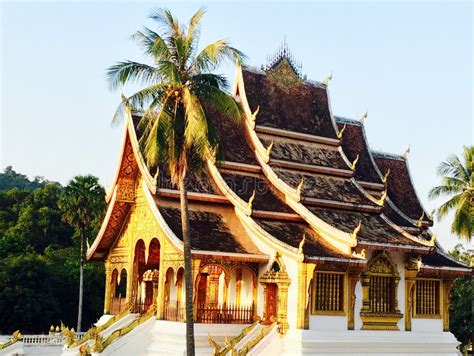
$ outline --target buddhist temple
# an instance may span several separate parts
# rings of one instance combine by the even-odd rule
[[[449,331],[450,292],[455,278],[472,272],[469,268],[449,257],[430,230],[432,218],[422,206],[410,175],[408,156],[372,151],[364,127],[365,115],[355,120],[337,116],[332,113],[328,89],[330,77],[321,82],[307,80],[285,44],[262,68],[237,67],[233,94],[245,113],[242,124],[236,124],[211,111],[207,112],[219,136],[222,159],[209,158],[205,170],[188,176],[188,191],[197,354],[282,354],[289,355],[346,354],[407,355],[432,354],[455,355],[458,342]],[[89,345],[97,352],[116,354],[183,354],[185,350],[184,267],[179,194],[164,167],[146,167],[138,143],[141,133],[137,125],[141,113],[132,113],[126,120],[119,162],[114,181],[107,197],[108,207],[100,232],[88,252],[88,259],[105,263],[104,315],[97,325],[97,331],[120,325],[99,340],[89,337]],[[77,342],[62,354],[74,354],[81,346]]]

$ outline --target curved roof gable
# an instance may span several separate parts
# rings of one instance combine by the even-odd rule
[[[407,216],[412,220],[417,221],[423,217],[423,224],[432,225],[432,221],[430,220],[419,199],[413,183],[407,161],[404,157],[385,153],[372,151],[376,163],[382,172],[386,172],[390,170],[387,180],[387,185],[388,193],[395,205]]]

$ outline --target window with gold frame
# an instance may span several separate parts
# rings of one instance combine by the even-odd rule
[[[422,278],[416,280],[414,296],[414,318],[441,318],[441,314],[440,307],[441,306],[440,299],[441,295],[440,293],[441,281],[437,279]]]
[[[328,271],[315,271],[313,278],[311,303],[312,307],[312,314],[319,315],[345,315],[345,286],[346,280],[345,273]]]

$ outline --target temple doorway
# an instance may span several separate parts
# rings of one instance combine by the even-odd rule
[[[265,308],[265,318],[263,322],[265,324],[270,324],[277,320],[277,313],[278,315],[277,307],[278,287],[276,283],[266,283],[265,299],[266,303]]]

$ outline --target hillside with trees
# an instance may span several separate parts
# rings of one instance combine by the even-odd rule
[[[0,175],[0,311],[0,334],[9,334],[18,329],[25,333],[46,333],[52,324],[58,325],[62,322],[71,327],[75,327],[77,322],[80,258],[80,234],[65,219],[59,203],[66,189],[58,183],[52,182],[40,177],[29,180],[25,175],[15,172],[12,167],[8,167]],[[86,329],[102,315],[104,285],[104,275],[102,263],[88,263],[84,266],[84,295],[83,328]],[[92,241],[99,227],[104,208],[103,205],[98,213],[99,217],[92,222],[91,226],[85,233],[88,241]]]

